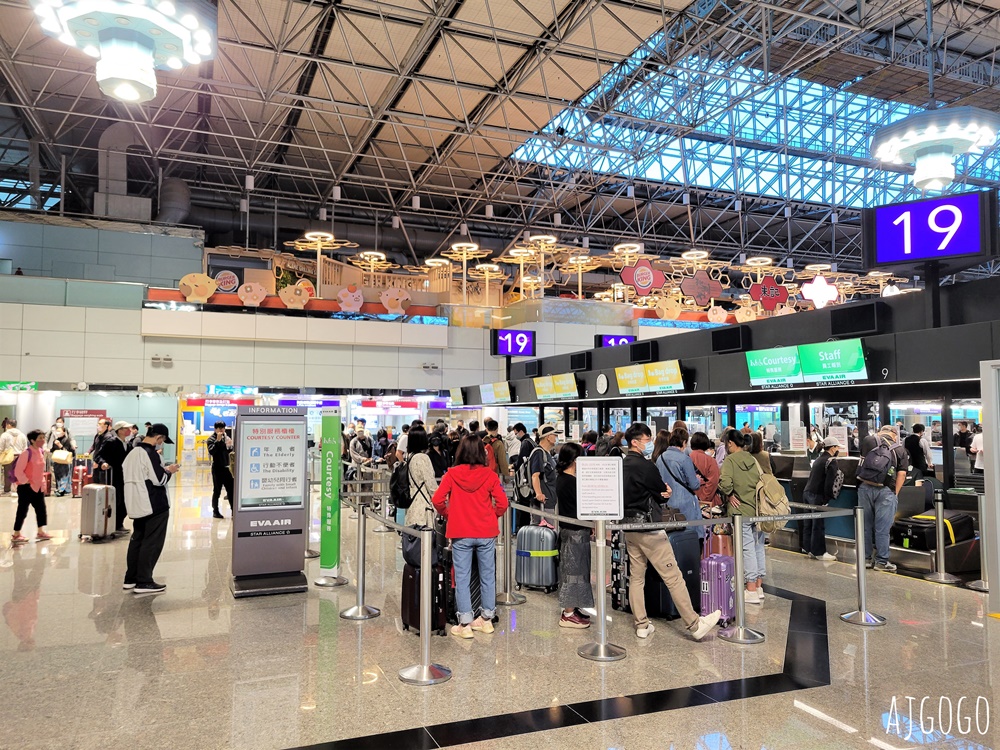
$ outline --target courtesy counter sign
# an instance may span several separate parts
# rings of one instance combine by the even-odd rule
[[[746,352],[746,356],[751,388],[781,388],[804,383],[799,355],[797,347],[793,346]]]

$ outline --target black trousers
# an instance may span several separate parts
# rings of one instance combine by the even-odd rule
[[[153,582],[153,570],[163,549],[169,520],[169,511],[133,520],[133,531],[127,553],[127,568],[124,583],[144,584]]]
[[[825,528],[825,519],[804,520],[800,522],[800,545],[806,552],[818,557],[826,553]],[[804,492],[804,501],[810,505],[817,506],[823,505],[823,497],[810,492]]]
[[[18,484],[17,491],[18,496],[14,527],[14,532],[20,532],[26,518],[29,506],[35,509],[37,527],[44,527],[47,523],[47,511],[43,492],[37,492],[28,484]]]
[[[213,487],[212,506],[214,510],[218,510],[221,492],[224,486],[226,493],[226,498],[229,502],[232,509],[234,493],[234,480],[231,472],[228,466],[217,465],[213,463],[212,468]]]

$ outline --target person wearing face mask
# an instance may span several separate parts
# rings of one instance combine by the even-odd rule
[[[835,484],[839,473],[842,477],[836,458],[842,447],[836,437],[829,436],[822,441],[822,451],[814,462],[803,495],[806,503],[817,506],[828,506],[835,498]],[[835,561],[837,557],[827,553],[825,535],[825,520],[820,518],[802,521],[801,538],[801,545],[810,559],[818,559],[824,561]]]
[[[689,434],[685,428],[676,428],[668,435],[668,448],[656,459],[655,464],[664,482],[670,487],[671,495],[668,506],[684,514],[686,520],[697,520],[701,518],[701,511],[696,493],[701,485],[693,461],[685,452],[688,445]]]
[[[178,463],[163,467],[158,449],[165,443],[172,444],[167,426],[159,422],[151,425],[143,442],[126,456],[123,466],[125,482],[125,500],[129,516],[133,519],[133,531],[127,554],[127,568],[123,584],[124,590],[131,590],[136,594],[159,594],[167,587],[153,579],[153,570],[163,548],[169,520],[169,502],[166,487],[172,475],[180,469]]]
[[[664,530],[625,532],[626,546],[629,558],[629,599],[633,613],[636,636],[644,640],[655,631],[654,624],[649,621],[645,604],[645,580],[647,568],[651,563],[664,582],[688,632],[696,640],[700,640],[714,628],[721,615],[719,610],[701,617],[694,611],[683,576],[678,568],[671,543]],[[638,422],[631,425],[624,435],[630,449],[623,460],[623,486],[625,523],[659,522],[662,518],[661,504],[671,497],[670,485],[665,484],[656,467],[644,455],[647,443],[652,444],[652,433],[646,424]]]

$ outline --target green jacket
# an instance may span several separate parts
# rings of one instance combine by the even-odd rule
[[[738,512],[746,516],[756,515],[755,489],[760,478],[760,467],[754,456],[744,450],[728,454],[722,463],[719,488],[724,497],[728,497],[734,493],[741,501],[740,509],[736,510],[727,504],[728,514]]]

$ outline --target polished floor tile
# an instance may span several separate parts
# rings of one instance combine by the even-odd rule
[[[425,689],[404,685],[396,674],[419,659],[419,637],[403,630],[399,615],[401,559],[395,534],[367,534],[368,603],[383,609],[383,616],[362,624],[339,619],[338,612],[355,603],[355,526],[345,519],[342,571],[353,583],[337,590],[312,589],[306,594],[234,600],[230,592],[231,522],[211,519],[208,471],[202,468],[182,476],[174,488],[170,533],[156,573],[169,587],[161,596],[137,597],[121,590],[127,540],[95,545],[78,540],[79,500],[52,498],[48,504],[55,541],[9,548],[14,502],[0,498],[0,700],[6,721],[0,723],[0,748],[233,748],[259,750],[303,747],[348,748],[706,748],[1000,748],[994,721],[1000,702],[1000,621],[986,616],[983,595],[885,574],[868,574],[869,607],[890,619],[886,628],[864,629],[842,623],[838,615],[857,606],[854,567],[776,551],[767,553],[769,594],[763,607],[748,607],[748,625],[767,634],[761,645],[737,646],[712,637],[695,644],[676,623],[660,622],[648,641],[635,638],[629,617],[613,611],[608,640],[628,648],[628,659],[606,665],[581,660],[575,650],[596,633],[559,629],[557,598],[529,592],[526,605],[501,610],[496,633],[466,642],[450,637],[432,639],[432,659],[453,669],[452,681]],[[911,725],[946,699],[955,707],[963,696],[993,710],[987,732],[921,731]],[[310,580],[319,574],[316,560],[305,563]]]

